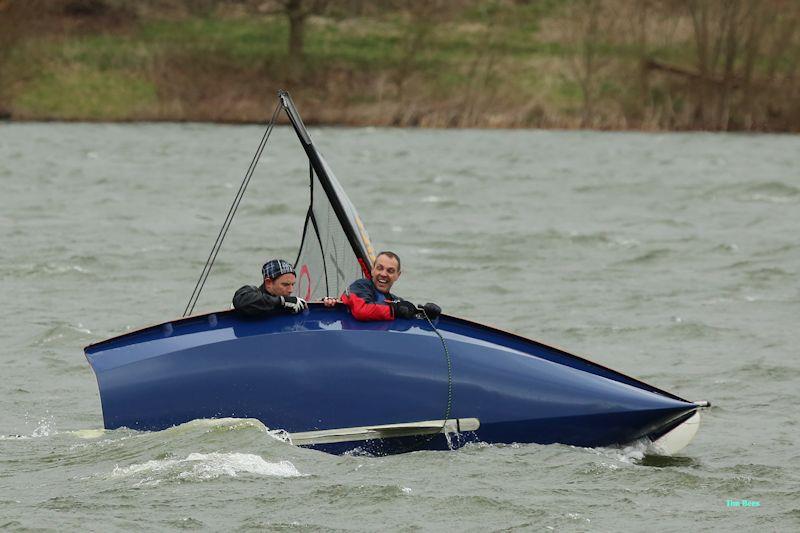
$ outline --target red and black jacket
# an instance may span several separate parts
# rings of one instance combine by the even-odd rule
[[[402,300],[402,299],[390,293],[380,295],[372,280],[364,278],[354,281],[340,299],[349,309],[354,318],[363,321],[380,321],[395,320],[394,312],[390,303]],[[385,303],[379,303],[380,296],[385,297]]]

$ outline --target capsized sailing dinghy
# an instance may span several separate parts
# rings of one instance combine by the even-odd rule
[[[673,453],[686,446],[698,429],[700,402],[692,402],[559,349],[503,331],[444,314],[432,322],[422,316],[385,322],[359,322],[342,306],[331,308],[312,303],[304,313],[256,319],[243,317],[230,310],[185,317],[92,344],[84,349],[99,385],[105,427],[159,430],[195,419],[229,417],[258,419],[270,428],[287,430],[294,444],[340,453],[358,449],[377,454],[455,447],[471,441],[494,443],[560,443],[591,447],[613,445],[648,437],[665,453]],[[341,293],[354,280],[368,275],[375,255],[361,219],[325,160],[315,147],[288,93],[280,92],[280,107],[286,112],[310,162],[311,199],[296,265],[298,294],[308,300]]]

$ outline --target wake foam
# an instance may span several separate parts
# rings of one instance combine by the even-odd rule
[[[641,462],[648,453],[653,453],[654,451],[652,443],[648,438],[643,438],[628,444],[619,446],[601,447],[592,449],[596,454],[608,457],[622,463],[633,464],[637,464]]]
[[[192,453],[183,459],[169,459],[153,460],[125,467],[115,466],[109,477],[114,478],[122,478],[141,477],[139,485],[156,485],[163,481],[175,480],[180,481],[201,481],[212,480],[223,476],[234,477],[244,474],[250,474],[271,477],[290,478],[303,476],[290,461],[268,462],[258,455],[242,453],[214,453]]]
[[[188,433],[196,433],[198,430],[207,433],[215,433],[231,431],[241,431],[256,430],[263,433],[272,438],[281,442],[291,444],[290,434],[282,429],[271,429],[266,426],[259,420],[252,418],[215,418],[213,419],[196,419],[161,431],[160,433],[180,435]]]

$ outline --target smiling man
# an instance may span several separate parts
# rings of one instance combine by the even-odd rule
[[[398,255],[389,251],[383,251],[377,255],[371,271],[371,279],[364,278],[353,282],[345,293],[341,296],[341,300],[348,308],[356,319],[366,321],[391,320],[398,318],[413,318],[419,310],[411,303],[389,292],[401,274],[401,262]],[[429,318],[434,319],[438,317],[441,312],[440,308],[434,304],[428,303],[423,308]],[[335,300],[327,298],[324,303],[329,306],[335,305]]]

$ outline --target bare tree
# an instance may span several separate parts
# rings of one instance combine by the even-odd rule
[[[330,0],[227,0],[232,4],[239,5],[248,11],[257,12],[267,15],[285,15],[289,24],[288,49],[288,55],[292,63],[299,64],[303,62],[305,54],[305,31],[308,18],[312,15],[321,13],[330,5]]]
[[[304,58],[305,34],[305,27],[307,19],[310,15],[322,11],[328,3],[328,0],[280,0],[280,4],[289,22],[289,38],[288,43],[289,59],[294,63],[301,63]]]
[[[581,127],[591,127],[595,118],[595,106],[599,91],[600,72],[608,65],[608,59],[602,52],[602,46],[607,43],[608,37],[614,33],[616,18],[609,10],[610,3],[599,0],[578,0],[565,12],[567,34],[576,47],[569,63],[571,75],[580,88],[582,100]]]
[[[402,101],[407,81],[419,67],[421,57],[429,47],[430,39],[438,25],[443,21],[448,12],[446,4],[443,0],[405,0],[398,3],[401,12],[406,19],[405,28],[398,42],[398,53],[396,67],[391,78],[395,86],[398,101]]]
[[[486,110],[488,103],[494,101],[496,92],[494,85],[500,61],[500,52],[498,43],[502,41],[506,30],[512,22],[510,13],[501,9],[494,9],[498,4],[483,3],[485,10],[483,14],[486,25],[483,31],[475,42],[473,55],[469,65],[459,120],[455,125],[462,127],[471,127],[481,122],[481,114]]]
[[[775,73],[778,65],[796,63],[798,54],[790,44],[797,30],[799,9],[796,3],[788,3],[781,0],[687,0],[685,5],[693,24],[696,53],[695,97],[696,103],[696,119],[701,128],[726,130],[732,127],[731,121],[737,119],[736,127],[753,128],[757,108],[775,107],[775,102],[764,101],[760,106],[756,103],[760,94],[780,95],[779,100],[792,101],[790,83],[781,89],[776,82]],[[767,64],[766,75],[758,68],[758,64]]]

